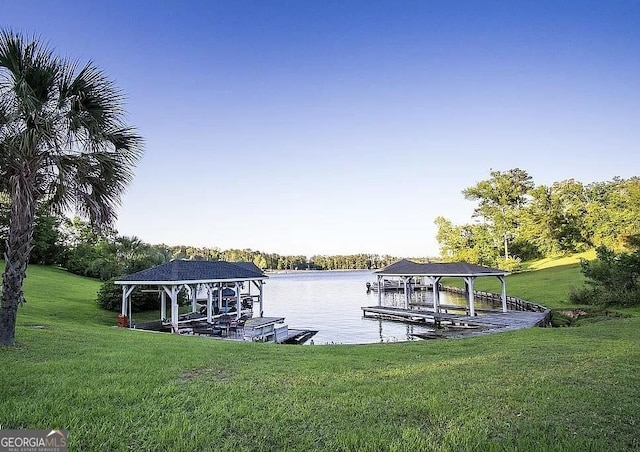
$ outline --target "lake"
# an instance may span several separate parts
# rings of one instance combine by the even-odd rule
[[[270,273],[264,287],[264,316],[284,316],[290,328],[302,328],[320,331],[313,337],[314,344],[357,344],[419,340],[412,337],[412,333],[434,331],[429,327],[375,319],[363,319],[361,307],[377,305],[379,296],[374,292],[366,293],[366,282],[376,282],[376,277],[370,270],[359,271],[301,271],[282,273]],[[385,293],[383,297],[383,305],[392,306],[404,306],[404,297],[402,293]],[[458,295],[441,292],[441,303],[465,306],[465,299]],[[416,293],[417,296],[432,298],[432,292]]]

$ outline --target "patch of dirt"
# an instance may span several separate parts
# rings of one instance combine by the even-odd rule
[[[626,315],[617,312],[605,310],[603,311],[598,310],[590,311],[579,309],[573,310],[562,310],[552,311],[551,320],[551,325],[554,327],[569,327],[580,326],[581,324],[590,323],[617,318],[622,318]]]
[[[179,379],[182,382],[189,382],[198,379],[212,380],[219,381],[227,381],[232,377],[231,372],[227,369],[201,368],[198,368],[186,371],[185,371],[180,374]]]
[[[584,316],[590,314],[586,311],[577,309],[578,310],[563,310],[555,311],[564,315],[565,316],[575,319],[580,318],[578,317]]]

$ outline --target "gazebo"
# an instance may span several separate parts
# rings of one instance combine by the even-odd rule
[[[179,317],[178,302],[178,294],[183,287],[190,288],[192,303],[192,312],[198,311],[197,297],[198,289],[204,289],[207,293],[207,300],[206,321],[212,323],[214,294],[218,294],[217,305],[221,308],[224,288],[231,287],[235,288],[237,318],[241,317],[241,287],[247,282],[248,294],[242,296],[252,297],[251,292],[252,285],[257,288],[260,318],[263,316],[263,285],[267,277],[264,272],[251,262],[239,262],[188,260],[174,260],[164,264],[122,277],[113,283],[122,286],[122,316],[128,316],[129,326],[131,325],[131,307],[130,296],[136,288],[141,287],[154,288],[160,292],[161,298],[161,321],[166,319],[167,295],[171,304],[171,313],[170,320],[172,327],[177,329]]]
[[[507,304],[505,276],[509,273],[502,270],[462,262],[442,263],[418,263],[405,259],[403,259],[373,273],[377,274],[378,306],[381,302],[384,280],[391,278],[400,279],[405,296],[405,309],[409,309],[409,301],[411,294],[412,286],[415,282],[415,278],[422,277],[432,284],[434,296],[434,312],[440,312],[440,305],[438,285],[442,277],[461,277],[465,281],[467,297],[467,308],[471,316],[475,315],[474,291],[473,287],[475,279],[479,277],[494,276],[501,280],[502,311],[507,313]]]

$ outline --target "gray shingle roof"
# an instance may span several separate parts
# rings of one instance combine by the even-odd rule
[[[176,282],[222,280],[261,279],[267,277],[259,268],[252,263],[248,262],[239,262],[233,263],[222,261],[180,260],[175,260],[164,264],[119,278],[116,282]]]
[[[509,273],[502,270],[462,262],[442,263],[417,263],[406,259],[402,259],[374,273],[382,275],[407,276],[414,276],[418,275],[425,276],[482,276],[505,275]]]
[[[263,274],[263,271],[256,265],[252,262],[233,262],[233,264],[240,266],[248,270],[251,270],[261,274]]]

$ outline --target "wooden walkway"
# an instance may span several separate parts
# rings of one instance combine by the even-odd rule
[[[383,318],[405,322],[433,324],[437,326],[446,325],[474,326],[483,328],[481,333],[498,332],[547,325],[550,311],[539,312],[525,311],[509,311],[505,313],[500,311],[489,312],[483,315],[473,317],[448,313],[437,313],[432,311],[379,306],[361,307],[364,317]]]

